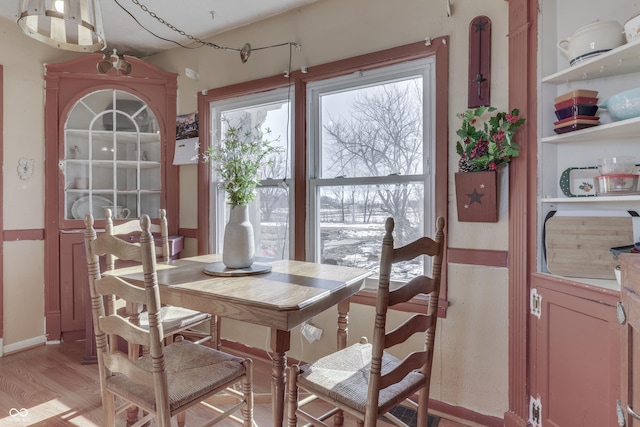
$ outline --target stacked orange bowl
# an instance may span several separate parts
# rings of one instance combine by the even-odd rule
[[[554,122],[554,131],[559,134],[578,130],[598,125],[599,123],[599,118],[596,114],[598,109],[598,92],[592,90],[578,89],[566,93],[555,98],[555,113],[558,121]]]

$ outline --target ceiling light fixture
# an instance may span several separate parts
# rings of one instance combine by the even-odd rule
[[[100,5],[100,0],[21,0],[17,23],[24,33],[33,38],[50,46],[60,49],[78,52],[94,52],[102,50],[106,47],[106,41],[104,35]]]
[[[113,68],[120,71],[126,75],[130,74],[132,68],[131,64],[124,57],[124,55],[117,54],[115,49],[110,53],[104,53],[103,58],[97,62],[97,69],[101,74],[105,74]]]

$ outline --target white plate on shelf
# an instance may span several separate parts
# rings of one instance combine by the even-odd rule
[[[91,212],[91,204],[93,207],[94,216],[104,217],[104,213],[101,216],[96,214],[104,211],[104,208],[113,206],[113,202],[110,200],[100,196],[94,195],[92,196],[85,196],[78,199],[72,204],[71,211],[72,217],[75,219],[83,219],[86,214]]]
[[[597,167],[585,167],[583,168],[568,168],[561,174],[560,181],[560,187],[565,196],[570,197],[587,197],[596,196],[595,183],[594,179],[599,173]]]

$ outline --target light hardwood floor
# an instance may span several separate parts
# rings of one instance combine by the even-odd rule
[[[84,342],[72,342],[57,345],[41,346],[0,358],[0,426],[6,427],[41,426],[52,427],[63,426],[102,427],[102,411],[97,370],[97,365],[84,365],[80,363],[84,357]],[[255,392],[262,395],[256,397],[255,418],[259,426],[268,426],[271,422],[271,406],[265,393],[270,391],[270,361],[258,360],[254,357]],[[187,425],[196,425],[211,414],[195,407],[187,412]],[[437,427],[464,427],[464,425],[442,418]],[[346,417],[345,427],[355,427],[355,421]],[[237,426],[232,422],[222,422],[220,426]],[[121,425],[126,425],[123,418]]]

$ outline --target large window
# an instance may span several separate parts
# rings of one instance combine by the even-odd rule
[[[286,159],[290,161],[278,168],[278,173],[266,174],[259,191],[260,205],[254,207],[252,222],[260,240],[260,255],[357,266],[377,271],[385,219],[394,217],[396,244],[403,244],[423,235],[432,236],[436,216],[448,217],[448,64],[449,46],[447,36],[397,47],[289,72],[287,78],[277,75],[254,81],[209,90],[199,96],[201,116],[205,127],[203,147],[217,143],[221,117],[239,114],[253,115],[265,106],[278,106],[291,112],[295,120],[279,116],[279,125],[272,124],[271,114],[261,120],[272,129],[291,129],[291,144]],[[224,201],[204,167],[199,166],[199,182],[213,190],[199,193],[199,201],[211,197],[199,205],[198,253],[219,251],[222,231],[226,220]],[[394,277],[408,277],[430,267],[419,262],[399,266],[403,271],[395,270]],[[286,133],[280,133],[280,142],[289,141]],[[204,225],[206,218],[214,218],[215,223]],[[446,298],[446,280],[440,296]],[[201,206],[208,206],[213,212],[203,210]],[[446,278],[446,263],[442,274]]]
[[[434,130],[435,109],[434,94],[435,77],[433,57],[308,84],[309,114],[309,199],[310,211],[308,217],[309,252],[314,260],[318,262],[377,269],[386,217],[394,217],[396,245],[403,245],[425,234],[425,224],[432,224],[434,206],[432,170],[430,166],[435,155]],[[420,261],[400,266],[395,273],[395,278],[410,277],[421,273],[424,267]]]
[[[272,165],[260,171],[260,184],[257,189],[257,198],[249,205],[250,217],[254,230],[256,257],[264,257],[285,259],[289,258],[289,241],[291,236],[289,232],[290,214],[291,158],[291,127],[290,90],[281,89],[261,94],[249,95],[211,103],[211,141],[213,145],[219,144],[221,135],[224,135],[228,126],[241,127],[259,132],[281,149],[272,159]],[[211,245],[217,252],[221,252],[224,227],[229,217],[229,206],[225,201],[226,193],[218,187],[216,173],[212,167],[212,186],[211,209],[218,214],[211,216]]]

